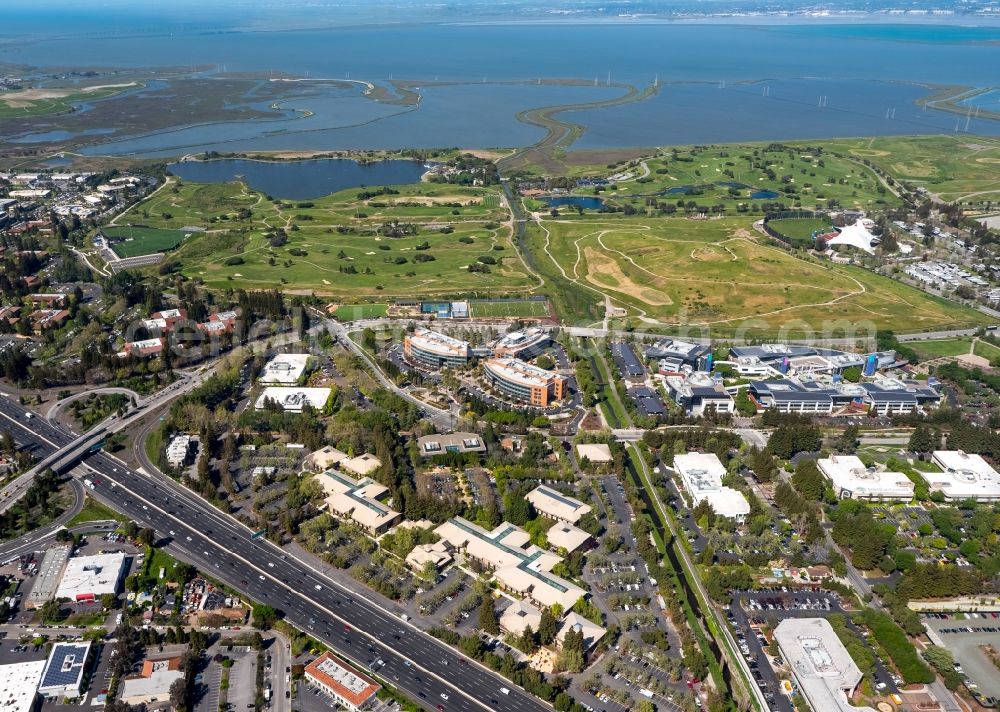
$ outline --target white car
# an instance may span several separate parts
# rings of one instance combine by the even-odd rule
[[[450,698],[449,697],[446,693],[443,692],[439,694],[441,698],[446,701]]]

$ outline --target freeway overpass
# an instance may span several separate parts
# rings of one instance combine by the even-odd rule
[[[194,375],[181,373],[181,379],[137,403],[130,412],[120,418],[116,415],[112,415],[83,435],[77,436],[62,430],[20,406],[16,406],[9,395],[0,392],[0,430],[9,430],[11,422],[29,431],[48,432],[50,438],[42,442],[34,441],[43,456],[34,466],[5,487],[0,495],[0,514],[8,510],[27,490],[38,473],[50,469],[55,472],[63,472],[100,447],[105,439],[129,426],[148,412],[163,405],[201,385],[212,373],[213,369],[203,369]]]
[[[441,704],[446,712],[551,712],[552,707],[400,618],[399,613],[355,592],[325,575],[317,566],[264,539],[254,539],[252,530],[173,480],[135,472],[105,452],[88,453],[76,471],[83,471],[96,485],[90,495],[145,527],[151,527],[162,537],[164,548],[172,555],[195,566],[250,599],[268,603],[282,611],[289,622],[325,644],[361,669],[368,669],[368,660],[384,660],[373,673],[388,685],[399,689],[429,711]],[[51,453],[74,443],[74,436],[44,421],[24,419],[27,410],[8,399],[0,397],[0,417],[6,419],[18,439],[30,439]],[[510,694],[499,693],[502,687],[509,688]]]

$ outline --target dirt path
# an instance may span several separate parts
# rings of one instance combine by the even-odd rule
[[[619,255],[635,268],[657,280],[695,282],[720,281],[688,277],[659,275],[640,265],[630,256],[621,251],[607,246],[603,239],[606,235],[618,232],[638,232],[651,230],[650,226],[635,226],[624,230],[619,226],[612,227],[605,223],[606,229],[586,234],[576,239],[573,244],[577,254],[574,262],[571,277],[549,251],[551,233],[544,225],[540,217],[536,216],[536,222],[546,235],[544,251],[565,278],[604,297],[607,312],[615,299],[609,293],[593,286],[580,278],[579,269],[583,256],[580,242],[595,235],[599,246],[607,252]],[[844,300],[867,293],[866,285],[850,274],[844,273],[844,277],[854,283],[858,288],[827,300],[790,306],[759,314],[753,314],[753,318],[763,318],[799,309],[832,306]],[[717,242],[709,242],[689,240],[673,240],[652,235],[656,239],[663,241],[713,246],[726,250],[737,261],[739,256],[725,243],[736,241],[749,243],[763,249],[784,253],[777,248],[745,237],[733,237]],[[696,322],[700,325],[724,324],[747,318],[745,316]],[[644,321],[648,320],[647,313],[634,305],[616,300],[624,307],[638,312]],[[828,287],[811,284],[796,284],[801,287],[833,291]],[[657,323],[669,326],[680,326],[685,324],[657,321]],[[557,221],[568,224],[572,221]],[[605,324],[609,321],[606,313]]]

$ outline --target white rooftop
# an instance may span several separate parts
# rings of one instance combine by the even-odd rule
[[[680,475],[685,488],[690,495],[694,506],[703,501],[707,501],[717,515],[742,521],[750,512],[750,505],[743,493],[722,484],[722,479],[728,472],[714,453],[689,453],[674,456],[674,467]]]
[[[116,553],[74,557],[69,560],[56,593],[56,598],[66,598],[72,601],[95,599],[107,593],[117,594],[124,567],[126,556],[122,551]]]
[[[774,636],[785,659],[789,664],[798,687],[814,712],[874,712],[873,708],[852,706],[848,698],[861,680],[862,674],[828,621],[822,618],[785,618],[774,630]]]
[[[827,241],[827,244],[833,246],[841,245],[854,247],[869,253],[874,253],[873,242],[878,240],[867,228],[860,219],[852,225],[844,227],[837,236]]]
[[[571,524],[564,522],[557,522],[554,526],[549,529],[546,535],[550,547],[564,550],[568,553],[571,553],[582,546],[590,539],[590,535],[585,531]]]
[[[838,494],[858,499],[888,499],[911,500],[914,494],[914,484],[905,474],[898,472],[882,471],[866,467],[860,459],[853,455],[834,455],[829,458],[817,460],[817,464],[821,472],[830,480]]]
[[[583,516],[591,511],[591,507],[577,499],[573,498],[545,485],[540,485],[525,497],[539,512],[552,518],[565,521],[574,524]]]
[[[498,376],[508,381],[520,383],[527,386],[542,387],[546,386],[552,379],[557,377],[556,373],[516,359],[504,357],[505,358],[493,358],[484,362],[484,367]]]
[[[468,356],[470,346],[468,342],[447,335],[443,333],[417,327],[410,338],[410,344],[420,349],[434,353],[462,356]]]
[[[1000,500],[1000,474],[979,455],[958,450],[936,451],[932,453],[932,460],[941,468],[942,472],[920,472],[932,490],[941,491],[948,501],[967,499],[986,501]]]
[[[255,408],[259,409],[263,408],[267,399],[273,400],[286,411],[299,412],[303,410],[306,403],[319,410],[325,406],[331,393],[331,388],[280,387],[272,386],[264,389],[255,404]]]
[[[33,709],[38,685],[46,663],[45,659],[32,661],[0,665],[0,707],[7,712],[28,712]]]
[[[279,354],[272,358],[264,367],[259,379],[261,384],[284,384],[288,385],[295,384],[304,372],[309,358],[309,354]]]
[[[609,445],[603,443],[581,444],[576,445],[577,456],[581,459],[585,458],[592,462],[597,463],[610,462],[613,460]]]

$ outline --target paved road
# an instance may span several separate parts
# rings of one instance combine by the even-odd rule
[[[107,387],[101,388],[91,389],[79,392],[57,401],[51,404],[45,414],[45,418],[50,421],[55,421],[60,411],[71,402],[87,396],[96,395],[109,395],[116,394],[129,396],[136,402],[140,402],[143,400],[141,396],[131,389],[116,387]]]
[[[264,601],[283,611],[291,624],[305,630],[315,618],[313,635],[359,667],[366,668],[370,659],[386,662],[376,672],[429,710],[441,703],[447,712],[489,710],[500,712],[540,712],[551,707],[424,633],[364,597],[358,596],[269,541],[252,539],[251,530],[174,481],[138,474],[106,453],[96,453],[83,464],[96,486],[93,496],[135,520],[141,526],[152,526],[162,538],[166,551],[180,559],[189,562],[251,599]],[[0,405],[0,415],[14,413],[10,420],[24,436],[32,437],[52,448],[65,445],[73,436],[40,420],[30,428],[15,412],[22,407],[7,401]],[[502,695],[499,688],[509,687],[510,695]]]
[[[61,515],[44,527],[35,530],[15,539],[9,540],[0,544],[0,562],[28,552],[39,550],[41,544],[54,536],[56,532],[64,527],[68,521],[77,515],[82,510],[84,503],[84,490],[80,480],[74,479],[69,483],[74,499],[73,504]]]
[[[354,353],[365,362],[382,386],[418,407],[423,414],[442,432],[449,432],[453,430],[457,419],[451,411],[435,407],[424,402],[415,397],[405,390],[397,387],[395,383],[388,379],[366,351],[349,337],[347,328],[339,322],[325,318],[320,328],[325,328]]]

